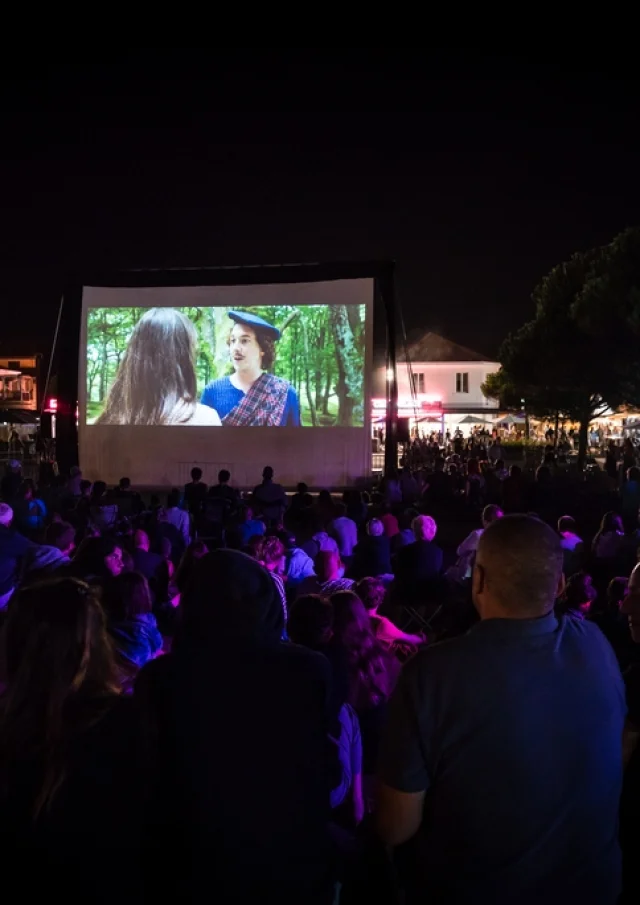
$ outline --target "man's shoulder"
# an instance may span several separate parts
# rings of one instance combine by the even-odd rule
[[[557,614],[558,624],[559,628],[568,638],[575,639],[577,643],[582,643],[596,646],[600,646],[604,649],[610,647],[608,642],[598,625],[588,620],[576,618],[568,614]]]
[[[217,378],[209,382],[205,387],[204,392],[213,391],[220,389],[224,389],[231,385],[230,377],[228,375],[221,377]]]
[[[426,676],[432,677],[449,670],[457,670],[458,664],[466,662],[472,639],[469,633],[452,638],[444,640],[419,651],[403,668],[403,676],[408,680],[421,680]]]

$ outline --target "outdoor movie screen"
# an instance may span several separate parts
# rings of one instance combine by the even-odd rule
[[[364,304],[270,304],[247,306],[177,306],[93,307],[86,308],[86,425],[234,427],[365,427],[365,386],[366,308]]]

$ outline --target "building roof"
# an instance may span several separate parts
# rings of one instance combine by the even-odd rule
[[[407,356],[411,362],[481,362],[490,360],[485,356],[458,344],[450,341],[433,332],[427,332],[421,339],[409,344],[407,351]],[[398,360],[403,361],[407,359],[403,354]]]

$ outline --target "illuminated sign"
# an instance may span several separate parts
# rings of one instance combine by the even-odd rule
[[[398,402],[398,417],[403,418],[417,418],[421,420],[431,416],[438,420],[442,417],[442,403],[440,398],[429,395],[420,394],[415,399],[411,397],[399,397]],[[373,417],[379,419],[386,413],[387,403],[386,399],[382,398],[372,398]]]

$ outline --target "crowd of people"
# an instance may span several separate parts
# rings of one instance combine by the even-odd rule
[[[606,474],[578,476],[547,463],[535,474],[462,455],[387,474],[374,491],[312,492],[303,484],[287,495],[269,466],[252,492],[240,494],[226,470],[209,486],[195,467],[188,484],[161,497],[140,495],[124,477],[115,488],[85,480],[79,469],[36,486],[11,462],[0,484],[0,818],[5,875],[27,900],[51,894],[82,902],[125,900],[315,903],[592,903],[636,902],[640,886],[634,860],[635,822],[640,804],[640,664],[639,473],[632,464],[621,487],[606,483]]]

